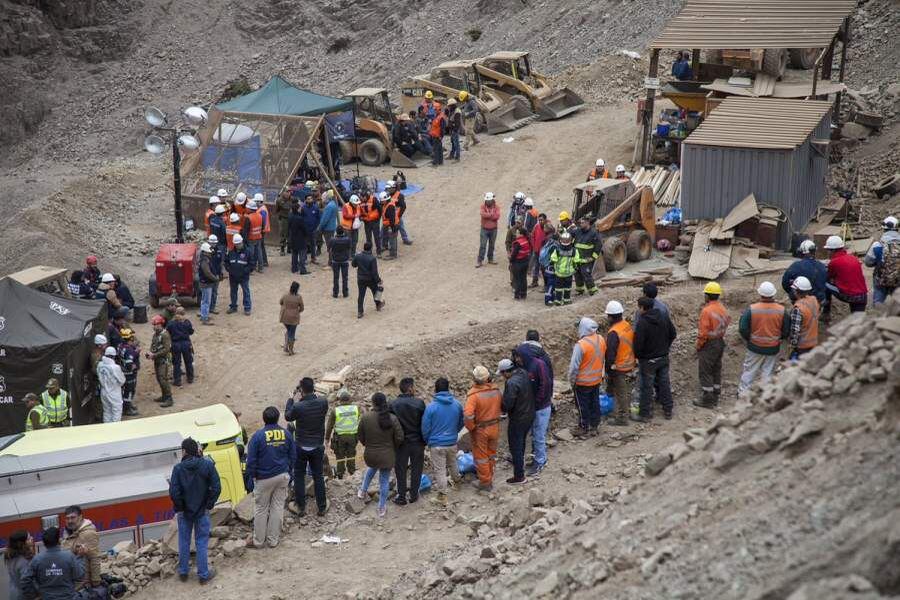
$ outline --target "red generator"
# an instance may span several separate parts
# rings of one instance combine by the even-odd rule
[[[155,271],[149,281],[149,296],[151,307],[159,308],[161,298],[177,297],[180,301],[185,298],[192,298],[198,305],[200,296],[198,261],[199,257],[198,247],[194,244],[187,243],[181,244],[172,243],[160,245],[155,261]]]

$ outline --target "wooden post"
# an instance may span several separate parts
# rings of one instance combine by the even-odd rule
[[[692,50],[692,54],[691,67],[694,74],[694,79],[697,80],[699,79],[699,70],[701,58],[701,50],[696,48]]]
[[[839,80],[842,84],[844,81],[848,44],[850,40],[850,18],[845,18],[842,31],[840,32],[842,45],[841,52],[841,56],[839,70]],[[833,119],[835,123],[839,123],[842,98],[842,92],[837,92],[835,100],[835,105]]]
[[[322,128],[322,134],[325,148],[326,158],[328,165],[327,169],[330,173],[333,178],[335,174],[333,169],[334,161],[331,153],[330,144],[328,137],[328,129],[327,125]]]
[[[833,62],[835,45],[837,41],[838,34],[836,34],[827,50],[823,59],[821,78],[823,81],[827,80],[831,81],[833,66]]]
[[[646,164],[649,152],[650,134],[655,110],[654,106],[656,89],[647,89],[643,118],[643,136],[641,148],[641,165]],[[659,58],[660,49],[652,49],[648,74],[648,78],[654,78],[658,77]]]

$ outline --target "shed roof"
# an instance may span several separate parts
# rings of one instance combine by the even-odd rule
[[[383,88],[367,87],[362,87],[354,90],[346,94],[347,97],[367,97],[379,95],[387,90]]]
[[[830,102],[787,99],[739,97],[734,95],[723,100],[685,141],[686,144],[747,148],[782,149],[792,149],[802,144],[816,128],[831,108]]]
[[[231,100],[219,104],[215,107],[221,111],[277,115],[311,116],[334,112],[352,110],[352,100],[335,98],[317,94],[295,87],[279,76],[274,76],[262,88]]]
[[[747,48],[819,48],[828,46],[846,18],[856,6],[856,0],[755,0],[751,2],[744,0],[688,0],[679,14],[670,21],[659,36],[650,44],[651,48],[736,49]]]

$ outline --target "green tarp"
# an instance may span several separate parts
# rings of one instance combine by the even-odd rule
[[[216,108],[223,111],[280,115],[309,116],[319,115],[327,113],[347,111],[352,109],[352,100],[334,98],[317,94],[297,88],[278,76],[274,76],[267,84],[258,90],[217,105]]]

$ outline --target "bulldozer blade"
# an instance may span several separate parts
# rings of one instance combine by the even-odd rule
[[[581,109],[585,103],[583,99],[573,91],[568,88],[562,88],[549,96],[541,100],[538,107],[538,114],[542,120],[551,120],[558,119]]]
[[[489,134],[496,134],[514,130],[522,127],[538,119],[538,115],[533,112],[527,102],[520,98],[511,98],[509,101],[494,111],[487,114],[487,130]]]
[[[391,154],[391,166],[399,168],[418,168],[423,167],[431,163],[431,157],[417,150],[412,157],[408,157],[398,150],[394,149]]]

